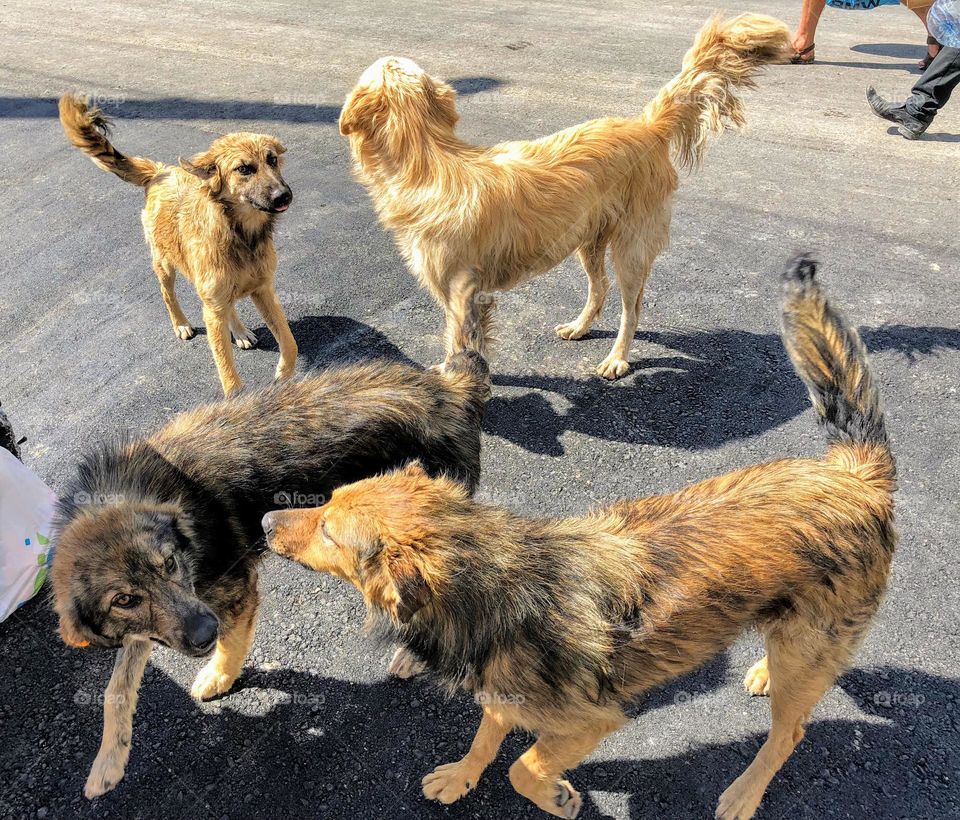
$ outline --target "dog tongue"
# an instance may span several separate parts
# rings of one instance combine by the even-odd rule
[[[289,207],[289,205],[283,205],[275,208],[276,213],[277,212],[282,212],[286,211]]]

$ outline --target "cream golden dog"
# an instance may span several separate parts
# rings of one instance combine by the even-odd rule
[[[752,87],[754,74],[762,65],[784,59],[789,42],[788,27],[769,16],[745,15],[727,21],[711,20],[704,26],[684,59],[681,71],[637,117],[596,119],[535,141],[506,142],[487,148],[470,145],[456,136],[455,91],[407,59],[385,58],[368,67],[347,99],[339,120],[341,134],[348,136],[358,177],[368,188],[382,223],[391,230],[409,267],[440,303],[446,314],[448,352],[456,349],[467,301],[479,299],[483,307],[483,325],[488,328],[491,303],[482,293],[507,290],[553,267],[575,251],[589,278],[587,303],[577,318],[555,329],[563,339],[583,338],[602,309],[609,285],[603,262],[609,245],[623,301],[620,329],[609,356],[598,367],[600,375],[613,380],[630,370],[626,357],[638,323],[644,287],[654,260],[668,243],[672,195],[679,183],[671,152],[682,169],[698,165],[710,134],[745,121],[736,88]]]

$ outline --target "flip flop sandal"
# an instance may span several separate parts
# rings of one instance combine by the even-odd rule
[[[790,64],[799,65],[815,63],[814,49],[816,44],[812,43],[807,47],[799,51],[795,51],[790,60]]]

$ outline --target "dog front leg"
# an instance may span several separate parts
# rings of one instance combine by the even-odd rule
[[[573,726],[565,727],[570,733],[541,732],[536,743],[521,756],[510,768],[509,777],[514,789],[547,813],[570,820],[578,815],[581,807],[581,796],[568,781],[562,778],[563,772],[578,765],[599,743],[607,734],[619,727],[620,723],[613,721],[590,726],[578,727]]]
[[[202,309],[210,346],[225,396],[229,397],[240,390],[243,385],[236,368],[232,349],[229,322],[231,308],[228,306],[223,310],[204,304]]]
[[[154,645],[151,640],[131,639],[118,651],[113,672],[104,694],[104,725],[101,745],[86,782],[84,792],[85,798],[94,799],[112,790],[123,777],[130,750],[133,718],[138,696],[138,691],[146,664]]]
[[[468,753],[460,760],[453,763],[441,765],[422,779],[422,789],[425,797],[446,804],[450,804],[461,798],[476,786],[481,775],[494,759],[504,739],[512,727],[502,716],[491,710],[489,706],[484,706],[483,718]]]
[[[228,692],[239,675],[253,640],[256,614],[259,602],[259,595],[256,591],[254,579],[254,589],[243,602],[242,608],[233,622],[226,628],[218,639],[214,655],[200,671],[192,687],[191,693],[194,698],[201,701],[215,698]]]
[[[279,345],[280,358],[275,375],[276,380],[287,379],[293,375],[298,354],[298,347],[290,329],[285,315],[273,286],[266,286],[258,289],[251,294],[251,299]]]
[[[492,295],[480,291],[476,274],[471,271],[464,271],[452,279],[443,301],[446,320],[446,352],[448,357],[463,350],[473,350],[485,356],[494,302]]]

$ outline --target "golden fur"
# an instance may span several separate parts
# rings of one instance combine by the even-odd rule
[[[751,693],[771,695],[772,729],[754,762],[720,797],[716,817],[732,820],[752,817],[771,779],[803,736],[804,722],[860,644],[885,590],[895,542],[893,515],[894,466],[875,389],[857,333],[832,310],[813,279],[814,263],[802,256],[788,267],[783,318],[787,348],[810,393],[831,444],[824,458],[776,460],[708,480],[667,495],[622,502],[580,518],[534,521],[474,501],[452,481],[432,479],[417,465],[337,489],[324,508],[284,511],[267,542],[273,550],[352,582],[362,593],[374,620],[449,685],[466,687],[483,707],[483,718],[470,750],[462,760],[441,766],[422,780],[425,796],[450,804],[474,788],[508,732],[515,727],[536,733],[538,741],[509,768],[513,787],[548,813],[572,819],[581,807],[578,793],[563,776],[627,719],[624,710],[639,695],[697,667],[732,643],[747,627],[760,628],[768,655],[751,669],[744,682]]]
[[[455,91],[406,59],[384,58],[369,67],[347,99],[339,120],[341,133],[349,137],[356,173],[369,191],[381,221],[392,233],[411,271],[443,307],[446,317],[448,351],[456,350],[467,301],[482,299],[486,327],[492,302],[481,293],[506,290],[549,270],[575,251],[590,280],[586,305],[575,321],[557,326],[556,331],[564,340],[584,337],[602,308],[610,284],[604,268],[606,249],[610,248],[623,302],[620,330],[611,352],[597,370],[604,378],[617,378],[628,372],[627,354],[637,326],[645,284],[654,260],[668,243],[672,195],[679,183],[670,150],[682,168],[698,165],[709,135],[744,120],[736,89],[752,86],[755,73],[764,64],[784,59],[789,43],[788,27],[771,17],[744,15],[727,21],[713,19],[704,26],[684,59],[682,70],[637,117],[596,119],[538,140],[507,142],[487,148],[470,145],[456,135]]]
[[[89,108],[84,97],[65,95],[60,100],[60,120],[70,142],[92,158],[96,166],[146,190],[142,219],[145,235],[175,335],[185,341],[196,333],[183,311],[175,295],[175,278],[178,270],[193,284],[201,300],[208,338],[225,396],[242,388],[231,348],[231,334],[238,348],[250,349],[258,339],[241,321],[234,306],[238,300],[249,296],[277,341],[281,354],[275,377],[282,379],[293,375],[298,350],[274,287],[277,262],[272,235],[276,214],[287,208],[293,196],[281,175],[283,145],[273,136],[248,133],[232,133],[216,139],[208,150],[188,160],[181,159],[179,167],[121,154],[105,137],[108,122],[100,111]]]

